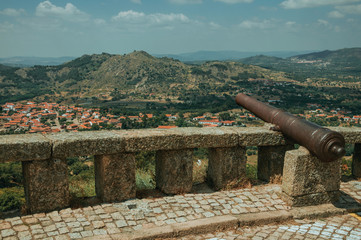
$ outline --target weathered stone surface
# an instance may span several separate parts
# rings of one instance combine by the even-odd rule
[[[266,146],[281,145],[285,145],[287,140],[284,137],[280,132],[269,130],[265,127],[264,128],[258,127],[249,127],[245,128],[238,128],[237,132],[239,136],[239,145],[244,146]]]
[[[258,179],[266,181],[270,181],[271,178],[276,176],[277,175],[283,175],[283,171],[284,159],[286,151],[293,149],[295,147],[292,145],[283,145],[279,146],[262,146],[258,147],[258,162],[257,166],[258,170],[257,175]]]
[[[299,206],[306,205],[316,205],[328,202],[336,198],[337,194],[332,194],[332,192],[338,192],[340,187],[341,175],[341,170],[340,168],[341,160],[330,162],[322,162],[308,151],[305,147],[300,147],[299,149],[286,152],[283,173],[282,190],[285,196],[289,196],[289,198],[285,197],[286,200]]]
[[[62,159],[47,159],[49,160],[36,161],[22,162],[24,182],[25,196],[28,210],[33,213],[36,212],[45,212],[63,208],[69,206],[69,195],[68,170],[66,160]]]
[[[224,147],[237,146],[238,142],[238,138],[237,133],[234,128],[228,128],[224,127],[222,128],[180,128],[165,130],[167,129],[152,129],[142,130],[120,131],[115,132],[125,138],[125,151],[130,152],[157,150],[167,150],[204,147]]]
[[[361,178],[361,143],[357,143],[359,144],[355,144],[354,149],[354,151],[352,161],[352,172],[353,176],[357,178]]]
[[[95,163],[95,174],[96,194],[102,201],[107,202],[120,201],[132,198],[134,198],[136,193],[136,188],[135,171],[136,167],[135,162],[135,155],[132,153],[118,153],[120,154],[106,155],[96,155],[94,163]]]
[[[46,137],[52,141],[53,145],[53,157],[64,157],[79,156],[92,155],[113,154],[125,151],[124,150],[124,140],[120,135],[116,134],[111,131],[89,131],[85,132],[81,132],[59,133],[46,135]]]
[[[156,156],[156,186],[162,191],[167,194],[176,194],[190,192],[192,188],[193,164],[193,149],[181,149],[183,150],[161,151],[157,151]]]
[[[299,149],[286,152],[283,172],[283,176],[282,190],[291,196],[297,196],[314,193],[339,190],[341,177],[341,172],[340,168],[341,160],[330,162],[321,162],[318,158],[313,155],[304,147],[300,147]]]
[[[172,129],[172,131],[183,136],[183,148],[210,148],[227,147],[231,147],[238,146],[238,139],[237,128],[233,127],[220,127],[218,128],[182,128]]]
[[[20,135],[5,135],[0,137],[0,162],[15,161],[40,160],[42,160],[50,158],[51,152],[51,142],[43,136],[39,134],[24,134]]]
[[[225,187],[230,183],[238,179],[245,178],[246,174],[246,151],[244,147],[233,147],[229,148],[209,148],[209,159],[207,177],[211,185],[217,190],[221,189]]]
[[[331,130],[341,133],[344,136],[346,144],[347,143],[351,143],[349,144],[357,143],[361,143],[361,128],[359,127],[330,127]]]
[[[127,152],[150,151],[155,150],[178,149],[182,144],[182,136],[173,132],[169,130],[159,129],[148,129],[146,130],[137,130],[117,131],[113,131],[126,139],[125,140],[125,151]]]
[[[322,192],[310,194],[299,196],[291,196],[282,192],[281,194],[281,198],[289,205],[294,207],[305,206],[320,205],[318,204],[336,203],[339,199],[340,195],[340,191],[330,191],[328,192]]]

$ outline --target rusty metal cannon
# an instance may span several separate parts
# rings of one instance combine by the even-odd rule
[[[301,145],[305,147],[319,158],[322,162],[330,162],[338,159],[345,155],[345,142],[344,138],[341,134],[298,117],[279,109],[261,102],[244,94],[241,93],[236,96],[236,103],[252,112],[258,117],[266,122],[274,124],[278,130]]]

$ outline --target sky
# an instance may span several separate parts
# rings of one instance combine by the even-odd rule
[[[113,54],[122,54],[142,49],[152,54],[174,54],[206,50],[210,51],[231,50],[247,52],[329,50],[354,47],[361,47],[361,0],[195,0],[45,0],[0,0],[0,57],[27,56],[50,57],[70,56],[75,57],[85,54],[92,54],[105,52]]]

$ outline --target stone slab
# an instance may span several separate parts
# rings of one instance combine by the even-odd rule
[[[359,144],[355,144],[354,149],[353,157],[352,158],[352,175],[356,178],[361,178],[361,143],[357,143]]]
[[[136,188],[135,171],[136,167],[135,160],[135,155],[132,153],[119,153],[121,154],[105,155],[99,155],[95,156],[95,177],[96,193],[99,198],[104,202],[108,202],[121,201],[128,199],[134,198],[136,194]]]
[[[344,209],[336,207],[332,204],[320,204],[322,205],[313,206],[299,207],[295,207],[291,209],[291,213],[295,219],[301,219],[308,218],[306,219],[325,218],[331,216],[345,214],[347,211]]]
[[[332,162],[321,162],[318,158],[313,155],[304,147],[300,147],[299,149],[286,152],[283,172],[282,191],[292,197],[301,196],[309,194],[338,191],[340,187],[341,177],[341,160],[337,160]]]
[[[239,145],[244,146],[267,146],[280,145],[284,145],[290,141],[291,140],[286,140],[284,136],[281,132],[270,130],[265,127],[249,127],[245,128],[238,128],[237,132],[239,137]]]
[[[236,146],[238,147],[220,148],[209,148],[209,158],[207,176],[208,180],[215,190],[218,190],[224,188],[232,182],[237,180],[246,178],[246,149],[243,147]]]
[[[361,128],[359,127],[330,127],[329,129],[340,133],[344,136],[346,144],[347,143],[352,144],[357,143],[361,143]]]
[[[125,147],[124,139],[120,135],[116,134],[111,131],[86,131],[82,132],[77,132],[61,133],[49,134],[45,136],[52,142],[53,146],[53,157],[58,158],[77,156],[112,154],[118,153],[124,151],[124,145]]]
[[[237,216],[239,222],[239,226],[248,226],[261,225],[278,223],[292,219],[292,214],[289,212],[285,210],[280,210],[276,211],[264,212],[257,213],[241,214]]]
[[[157,151],[156,156],[156,186],[163,192],[167,194],[174,194],[185,193],[190,192],[192,188],[193,177],[193,149],[181,149],[183,150]]]
[[[49,160],[35,161],[30,161],[22,162],[23,169],[24,185],[25,195],[27,208],[31,213],[51,211],[67,207],[69,204],[69,194],[68,171],[66,160],[56,159],[47,159]]]
[[[190,148],[226,147],[237,146],[238,144],[238,136],[234,128],[220,127],[222,128],[186,128],[164,129],[131,130],[127,131],[113,131],[125,138],[125,151],[128,152],[161,150],[172,150]]]
[[[4,135],[0,137],[0,162],[19,161],[38,160],[42,160],[50,158],[51,154],[51,142],[41,134],[22,134],[20,135]]]
[[[291,196],[283,192],[281,194],[281,198],[289,205],[293,207],[310,206],[323,204],[332,203],[336,203],[339,201],[340,195],[340,191],[331,191],[329,192],[321,192],[303,195],[301,196]]]

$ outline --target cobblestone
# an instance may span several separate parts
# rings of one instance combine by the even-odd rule
[[[5,219],[0,219],[0,239],[46,239],[75,239],[135,231],[173,224],[182,224],[199,219],[210,219],[219,216],[239,215],[253,213],[263,213],[284,210],[289,211],[290,207],[283,202],[278,195],[281,190],[281,186],[269,184],[250,188],[211,193],[189,194],[153,199],[136,199],[119,203],[103,204],[75,209],[68,208],[58,211],[54,211],[46,214],[42,213]],[[293,238],[298,239],[343,239],[361,239],[361,231],[360,222],[357,217],[361,212],[356,215],[348,215],[313,221],[301,220],[291,224],[279,225],[266,225],[261,227],[247,228],[241,228],[234,231],[219,232],[213,234],[185,237],[184,239],[285,239]],[[341,183],[342,196],[341,201],[347,204],[360,202],[361,196],[361,182],[355,181]]]
[[[203,239],[210,240],[221,240],[226,239],[232,240],[255,239],[263,240],[264,239],[361,239],[361,215],[355,216],[351,214],[346,214],[348,215],[336,216],[321,220],[314,220],[292,221],[291,223],[279,225],[268,225],[252,227],[241,227],[234,230],[230,230],[222,232],[216,232],[211,234],[191,235],[179,238],[183,240]],[[338,224],[338,228],[334,226],[336,222]]]

